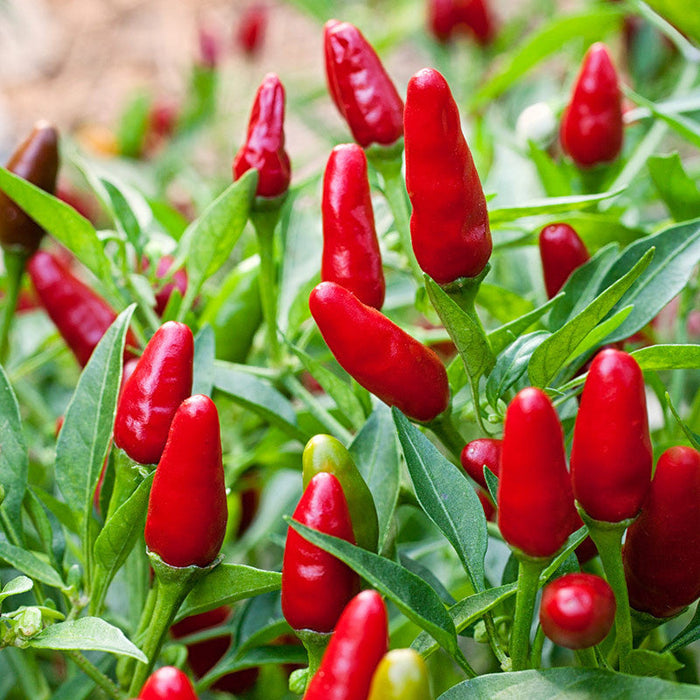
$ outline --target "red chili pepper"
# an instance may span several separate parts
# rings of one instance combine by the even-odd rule
[[[659,458],[651,485],[638,519],[628,529],[623,554],[630,604],[634,609],[647,612],[659,618],[673,616],[700,596],[700,454],[690,447],[678,446],[666,450]]]
[[[5,167],[16,175],[52,194],[54,194],[59,163],[58,142],[58,132],[49,122],[39,121],[34,127],[31,133],[14,152]],[[10,250],[14,249],[30,255],[36,251],[44,234],[44,229],[30,217],[4,193],[0,191],[0,243],[4,249]]]
[[[483,509],[485,517],[488,521],[495,522],[497,510],[495,506],[487,492],[480,488],[476,488],[476,492]]]
[[[183,323],[171,321],[161,326],[148,343],[135,369],[122,391],[117,410],[114,428],[114,443],[126,452],[131,459],[142,464],[156,464],[160,459],[167,440],[170,426],[176,411],[183,401],[191,394],[193,371],[194,343],[191,330]]]
[[[586,246],[573,228],[565,223],[554,223],[543,228],[539,236],[539,249],[542,265],[545,284],[548,298],[554,297],[561,289],[571,274],[578,268],[588,261],[590,257]]]
[[[238,30],[236,34],[236,42],[246,56],[253,57],[259,53],[263,45],[268,19],[268,8],[262,4],[254,4],[249,6],[244,10],[239,23]]]
[[[387,650],[387,616],[385,604],[379,594],[372,590],[364,590],[349,602],[339,620],[334,634],[323,656],[319,669],[312,679],[303,700],[367,700],[374,671]]]
[[[171,666],[166,666],[160,668],[151,675],[142,688],[138,697],[141,700],[198,700],[191,683],[188,678],[183,672],[176,668]]]
[[[159,555],[164,562],[175,567],[197,566],[205,567],[212,563],[217,556],[224,538],[227,518],[227,505],[222,458],[218,412],[212,400],[203,395],[195,395],[185,400],[178,409],[172,421],[166,445],[156,471],[150,495],[145,530],[145,539],[149,550]]]
[[[574,87],[570,101],[563,114],[560,135],[562,148],[580,168],[588,168],[597,164],[615,160],[622,149],[623,133],[622,105],[617,73],[605,45],[597,43],[590,47],[585,57]]]
[[[474,277],[480,274],[488,262],[492,249],[492,243],[485,197],[469,148],[462,133],[459,113],[447,83],[440,72],[427,68],[420,71],[409,80],[405,114],[406,179],[408,192],[413,208],[411,219],[411,235],[414,252],[421,268],[439,284],[447,284],[461,277]]]
[[[323,247],[321,279],[339,284],[354,293],[361,302],[380,310],[385,294],[385,283],[379,246],[376,233],[367,170],[367,161],[363,150],[357,144],[345,144],[334,148],[328,161],[324,176],[322,210],[323,216]]]
[[[388,145],[395,143],[403,135],[403,102],[376,53],[357,27],[349,23],[330,20],[324,28],[325,63],[329,92],[341,115],[347,123],[356,142],[363,148],[373,143]]]
[[[173,292],[177,289],[182,297],[186,293],[188,282],[187,272],[184,268],[180,268],[171,273],[171,268],[175,259],[172,255],[165,255],[159,259],[156,269],[155,276],[159,281],[170,276],[171,280],[155,291],[155,298],[156,302],[155,311],[158,316],[162,316]],[[149,266],[148,259],[143,259],[143,269],[147,270]]]
[[[584,649],[600,643],[608,634],[614,622],[616,606],[615,596],[609,584],[601,577],[586,573],[572,573],[563,576],[546,585],[543,591],[539,619],[544,634],[557,645],[571,649]]]
[[[626,353],[610,348],[598,353],[592,363],[585,383],[574,431],[571,464],[574,494],[579,504],[592,519],[608,522],[618,522],[636,516],[649,489],[652,466],[652,451],[648,425],[643,375],[636,361]]]
[[[426,422],[433,419],[447,408],[449,401],[449,386],[445,369],[436,354],[413,338],[377,310],[362,303],[348,290],[332,282],[321,282],[311,293],[309,303],[311,312],[327,345],[341,366],[364,387],[390,406],[396,406],[410,418]]]
[[[81,365],[86,365],[94,349],[117,315],[106,302],[84,283],[73,275],[57,257],[45,251],[37,251],[29,261],[27,269],[42,305]],[[126,338],[126,346],[137,346],[137,342],[130,330]]]
[[[451,39],[457,25],[457,21],[455,13],[456,0],[428,0],[427,6],[428,10],[428,15],[427,22],[430,33],[439,41],[445,43]]]
[[[495,34],[495,27],[489,8],[484,0],[428,0],[428,26],[432,34],[441,42],[447,42],[452,38],[455,32],[463,28],[469,30],[479,43],[483,45],[490,43],[493,39]]]
[[[199,57],[198,58],[199,65],[203,68],[209,70],[215,70],[221,61],[222,49],[222,44],[220,36],[213,26],[209,26],[201,25],[198,30]]]
[[[337,558],[305,540],[302,536],[290,527],[288,531],[283,560],[281,601],[283,614],[292,628],[297,630],[306,629],[321,633],[332,632],[345,606],[359,588],[358,575]],[[332,474],[323,472],[316,475],[308,484],[293,514],[294,520],[324,533],[338,537],[355,544],[350,514],[340,481]]]
[[[502,446],[498,495],[498,525],[505,541],[531,557],[551,557],[561,548],[576,526],[577,515],[575,509],[569,474],[567,470],[562,429],[556,412],[547,396],[540,389],[529,387],[519,392],[507,408]]]
[[[233,177],[235,181],[251,168],[256,168],[259,172],[257,195],[261,197],[272,198],[280,196],[287,192],[291,178],[291,168],[289,158],[285,150],[284,124],[285,104],[285,94],[283,85],[275,73],[270,73],[265,76],[257,92],[249,121],[246,141],[237,153],[233,163]]]
[[[466,444],[461,453],[461,463],[467,474],[483,488],[487,490],[487,486],[484,476],[483,466],[488,467],[490,471],[499,477],[500,469],[500,460],[502,445],[502,440],[491,438],[478,438]]]

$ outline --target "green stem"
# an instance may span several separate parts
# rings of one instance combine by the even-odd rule
[[[147,630],[152,618],[156,600],[156,587],[155,585],[149,589],[136,631],[133,635],[133,639],[136,644],[140,645]],[[131,680],[136,661],[133,657],[127,657],[123,656],[118,660],[116,672],[118,681],[122,686],[126,686]]]
[[[123,694],[110,678],[105,675],[87,659],[84,655],[77,651],[67,651],[66,654],[77,666],[103,690],[108,697],[114,700],[122,700]]]
[[[21,650],[13,647],[7,647],[2,650],[5,659],[12,670],[17,685],[21,689],[23,696],[32,700],[46,700],[52,695],[47,682],[40,669],[33,651],[28,649]]]
[[[514,621],[511,633],[510,653],[512,664],[512,672],[528,669],[530,637],[530,631],[538,589],[539,577],[542,571],[549,562],[549,559],[533,559],[521,557],[519,563],[518,587],[516,596]]]
[[[578,649],[575,653],[579,666],[586,668],[599,668],[599,666],[594,646],[582,649]]]
[[[485,614],[483,618],[490,646],[501,667],[508,663],[508,657],[501,644],[501,641],[495,625],[492,613],[490,611]]]
[[[538,626],[530,655],[530,667],[537,670],[541,665],[542,651],[545,637],[544,632],[541,626]]]
[[[307,685],[316,673],[318,669],[332,634],[326,634],[320,633],[310,630],[297,630],[296,633],[298,637],[302,642],[307,652],[309,664],[306,677]]]
[[[0,364],[5,365],[9,348],[9,335],[16,308],[27,258],[27,254],[23,252],[4,250],[4,259],[7,284],[5,302],[0,329]]]

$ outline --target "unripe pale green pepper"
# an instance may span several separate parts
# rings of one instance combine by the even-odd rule
[[[422,657],[415,650],[408,648],[392,650],[385,654],[376,669],[373,677],[368,700],[429,700],[433,697],[430,691],[427,667]]]

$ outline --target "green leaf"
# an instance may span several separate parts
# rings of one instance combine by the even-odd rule
[[[590,254],[594,254],[602,248],[612,243],[616,243],[623,247],[647,235],[646,231],[638,226],[632,226],[625,223],[622,217],[626,210],[615,208],[606,212],[592,211],[580,211],[566,215],[566,223],[572,226],[584,242]],[[543,226],[561,221],[561,217],[551,217],[548,221],[544,222]]]
[[[700,436],[690,429],[681,418],[670,397],[670,395],[667,391],[665,394],[665,400],[668,407],[676,421],[690,443],[696,450],[700,450]]]
[[[680,700],[700,698],[700,689],[696,686],[674,683],[654,678],[643,678],[609,671],[580,668],[552,668],[537,671],[533,670],[507,673],[489,674],[461,683],[439,696],[438,700],[540,700],[620,700],[624,698],[643,698],[647,700]]]
[[[214,384],[216,388],[232,397],[236,403],[257,414],[270,423],[278,427],[292,437],[304,443],[311,437],[304,432],[298,427],[295,410],[290,402],[279,392],[267,383],[251,375],[238,370],[224,362],[216,362],[214,368]]]
[[[571,186],[570,179],[566,172],[566,165],[563,163],[557,163],[545,148],[541,147],[529,139],[528,144],[529,155],[536,168],[543,188],[548,197],[554,197],[567,196],[571,190]]]
[[[545,339],[533,354],[528,366],[529,377],[533,386],[544,387],[554,378],[568,357],[625,294],[635,281],[649,265],[654,254],[653,248],[647,250],[630,270],[601,293],[582,311],[549,337]]]
[[[391,532],[394,513],[397,504],[400,487],[400,463],[394,423],[389,407],[383,403],[377,403],[374,410],[349,447],[349,451],[372,494],[377,512],[379,530],[378,549],[380,554]]]
[[[480,591],[484,589],[484,562],[488,541],[486,522],[483,509],[475,491],[461,470],[447,460],[419,429],[411,424],[401,412],[394,408],[393,415],[404,455],[417,497],[424,511],[440,530],[456,551],[475,590]]]
[[[8,536],[18,545],[21,541],[22,534],[21,525],[21,512],[22,504],[27,487],[28,475],[28,458],[17,401],[4,369],[0,366],[0,457],[0,482],[5,492],[0,508],[4,528],[9,529]]]
[[[647,4],[653,8],[658,13],[681,31],[694,39],[696,43],[700,43],[700,17],[696,11],[688,11],[690,8],[685,0],[647,0]]]
[[[476,299],[476,304],[482,307],[492,316],[500,322],[506,324],[523,316],[534,310],[534,304],[520,295],[505,288],[493,284],[481,283]]]
[[[412,621],[427,632],[455,659],[462,658],[457,643],[454,625],[443,604],[434,590],[420,578],[393,561],[359,548],[344,540],[321,533],[289,518],[285,518],[294,529],[310,542],[329,552],[350,566],[372,586],[388,598]]]
[[[576,358],[600,344],[606,337],[622,324],[632,311],[633,306],[631,305],[621,309],[616,313],[594,327],[576,347],[569,355],[564,362],[565,365],[570,363]]]
[[[79,523],[85,524],[91,518],[95,488],[106,456],[112,434],[118,392],[121,376],[123,351],[126,334],[135,304],[120,314],[101,339],[80,376],[76,389],[66,410],[64,423],[59,435],[56,452],[56,482]]]
[[[674,639],[666,645],[663,651],[675,651],[683,648],[687,646],[700,638],[700,603],[696,608],[695,613],[690,621],[682,631],[678,633]]]
[[[59,573],[48,563],[38,555],[29,550],[21,548],[0,540],[0,560],[4,561],[12,567],[20,572],[33,579],[39,581],[55,588],[64,589],[65,585]]]
[[[121,115],[117,129],[116,137],[119,153],[127,157],[136,158],[140,156],[143,149],[149,118],[149,113],[151,106],[151,99],[146,93],[138,93],[129,100],[124,111]]]
[[[50,626],[28,641],[28,646],[39,649],[100,651],[133,658],[147,664],[147,657],[117,628],[98,617],[84,617],[79,619],[58,623]]]
[[[218,566],[210,573],[198,582],[185,600],[177,615],[177,620],[214,609],[222,605],[229,605],[237,601],[256,596],[272,591],[280,590],[281,584],[281,573],[263,570],[244,565],[223,563]]]
[[[12,579],[0,590],[0,603],[6,598],[14,595],[18,595],[30,591],[33,587],[33,581],[29,578],[25,576],[20,576]]]
[[[630,353],[637,361],[642,370],[695,369],[700,368],[700,345],[692,344],[680,344],[676,345],[655,345],[638,349]]]
[[[653,181],[656,188],[672,216],[676,221],[680,221],[700,217],[700,192],[695,181],[685,172],[678,152],[664,156],[655,155],[648,159],[647,164]]]
[[[215,335],[212,327],[205,323],[194,338],[193,384],[192,389],[192,395],[201,394],[211,396],[214,380],[215,340]]]
[[[545,304],[506,324],[490,332],[487,336],[493,352],[498,355],[509,345],[519,337],[541,318],[553,308],[563,295],[548,300]]]
[[[684,666],[676,659],[671,652],[667,652],[661,653],[657,651],[646,649],[634,649],[627,657],[626,664],[627,672],[636,676],[657,676],[662,674],[673,673]]]

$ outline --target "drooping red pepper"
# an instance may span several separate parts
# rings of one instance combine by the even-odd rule
[[[324,175],[322,209],[323,219],[323,249],[321,275],[323,281],[335,282],[349,290],[364,304],[380,309],[384,301],[385,285],[381,255],[376,233],[367,170],[367,161],[363,150],[357,144],[345,144],[334,148],[328,161]]]
[[[461,277],[476,277],[482,272],[490,257],[492,244],[486,202],[479,178],[468,146],[462,133],[458,109],[445,79],[438,71],[427,68],[420,71],[409,80],[404,121],[406,162],[406,184],[413,209],[411,217],[411,236],[414,253],[421,268],[439,284],[447,284]]]
[[[177,410],[171,424],[167,442],[156,471],[150,495],[145,530],[145,540],[150,551],[159,555],[164,562],[174,567],[200,566],[205,568],[216,559],[224,538],[227,519],[227,508],[218,414],[215,404],[205,395],[195,395],[185,400]]]
[[[384,145],[394,144],[403,135],[403,102],[376,53],[357,27],[349,23],[330,20],[324,27],[325,63],[329,92],[341,115],[347,123],[356,142],[364,148],[373,143]]]
[[[598,353],[592,362],[584,387],[574,431],[571,464],[573,491],[579,504],[592,519],[607,522],[619,522],[636,516],[649,489],[652,466],[652,454],[647,415],[643,375],[635,359],[624,352],[610,348]]]
[[[349,602],[339,620],[334,634],[326,650],[318,670],[311,680],[303,700],[366,700],[374,671],[387,650],[387,616],[385,604],[379,594],[372,590],[364,590]]]
[[[502,440],[493,438],[478,438],[466,444],[461,453],[461,463],[467,474],[483,488],[487,490],[487,486],[484,476],[484,466],[488,467],[490,471],[499,477],[500,469],[500,460],[502,445]]]
[[[108,328],[114,321],[117,315],[108,304],[89,287],[71,273],[67,267],[55,256],[45,251],[37,251],[28,262],[27,269],[42,305],[81,365],[86,365],[94,349]],[[126,345],[134,347],[138,343],[130,330],[126,338]]]
[[[56,180],[59,164],[58,141],[58,133],[54,126],[44,121],[40,121],[34,126],[33,130],[12,155],[5,166],[9,171],[48,192],[53,194],[56,187]],[[5,194],[0,191],[0,244],[6,250],[15,250],[27,255],[33,254],[37,249],[44,234],[44,229],[32,219]]]
[[[161,326],[148,343],[137,365],[122,391],[117,410],[114,428],[114,443],[126,452],[131,459],[142,464],[156,464],[160,459],[168,437],[169,429],[175,413],[185,399],[191,394],[193,371],[194,345],[192,333],[188,326],[182,323],[171,321]]]
[[[268,21],[268,8],[263,4],[256,3],[248,6],[243,12],[241,16],[236,34],[236,42],[245,55],[252,58],[256,56],[260,51],[263,44]]]
[[[571,573],[563,576],[546,585],[543,591],[539,619],[544,634],[557,645],[572,649],[584,649],[600,643],[608,634],[614,622],[616,606],[615,596],[609,584],[601,577],[586,573]]]
[[[436,354],[406,333],[377,310],[362,303],[348,290],[332,282],[322,282],[312,291],[309,301],[310,310],[326,343],[341,366],[364,387],[390,406],[396,406],[410,418],[426,422],[435,418],[447,408],[449,401],[449,386],[445,369]]]
[[[623,555],[630,604],[634,609],[649,613],[659,618],[673,616],[700,597],[700,454],[690,447],[676,446],[665,451],[659,458],[651,485],[639,516],[628,530]]]
[[[260,172],[256,194],[261,197],[272,198],[282,196],[287,192],[291,178],[290,160],[285,150],[284,121],[285,109],[285,95],[284,88],[277,75],[269,73],[264,78],[257,92],[249,121],[246,141],[239,150],[233,162],[233,177],[235,181],[253,167]]]
[[[584,58],[581,70],[575,83],[570,101],[563,114],[560,135],[562,148],[580,168],[588,168],[600,163],[613,161],[619,154],[622,147],[623,133],[622,102],[617,73],[605,45],[597,42],[590,47]]]
[[[553,556],[563,545],[578,523],[569,474],[567,470],[562,428],[556,412],[547,396],[540,389],[529,387],[519,392],[507,408],[502,446],[498,495],[498,525],[505,541],[530,557],[544,558]]]
[[[345,606],[359,588],[358,575],[337,558],[305,540],[300,534],[290,527],[288,531],[283,560],[281,601],[283,614],[292,628],[298,630],[307,629],[322,633],[332,632]],[[339,481],[333,474],[322,472],[313,477],[306,488],[293,514],[294,520],[327,534],[355,543],[350,515],[344,493]]]
[[[369,695],[367,700],[429,700],[433,697],[430,691],[428,671],[425,662],[418,652],[413,649],[406,648],[392,650],[386,653],[377,667],[373,676]]]
[[[590,257],[586,246],[573,228],[565,223],[556,223],[544,227],[539,235],[539,249],[547,295],[551,299],[559,292],[573,271],[588,261]]]
[[[198,700],[197,696],[188,677],[180,670],[172,666],[164,666],[155,671],[148,679],[142,688],[138,697],[141,700]]]

